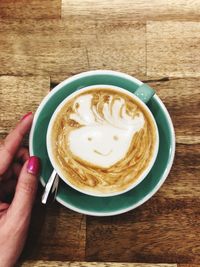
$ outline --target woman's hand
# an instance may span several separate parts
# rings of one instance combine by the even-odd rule
[[[39,159],[36,157],[29,157],[28,150],[21,147],[22,140],[26,133],[30,130],[33,118],[33,114],[28,112],[6,138],[0,142],[0,267],[9,267],[14,265],[22,251],[25,242],[30,219],[32,207],[37,189],[38,182],[37,177],[39,170]],[[11,203],[9,199],[13,195]]]

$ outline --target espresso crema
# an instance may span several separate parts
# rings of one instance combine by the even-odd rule
[[[54,159],[63,175],[75,187],[88,192],[98,194],[117,193],[125,190],[136,181],[149,165],[154,153],[156,138],[156,129],[151,117],[139,102],[127,94],[107,88],[98,88],[89,90],[78,95],[66,102],[57,115],[52,128],[51,142]]]

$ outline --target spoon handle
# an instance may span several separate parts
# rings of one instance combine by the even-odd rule
[[[48,196],[51,190],[51,188],[53,184],[57,174],[55,170],[54,169],[45,187],[44,194],[43,192],[42,199],[42,203],[45,204],[46,204]]]

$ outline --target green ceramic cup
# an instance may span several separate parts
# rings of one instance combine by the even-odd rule
[[[122,88],[116,86],[110,85],[98,84],[100,85],[94,85],[82,88],[74,92],[64,99],[58,106],[54,112],[49,123],[47,131],[47,140],[46,138],[47,146],[47,150],[50,161],[52,165],[61,179],[70,186],[75,189],[81,192],[92,196],[105,197],[109,197],[118,195],[124,193],[137,186],[147,175],[151,169],[157,157],[158,150],[159,144],[159,138],[158,129],[154,118],[149,108],[145,105],[151,98],[155,94],[154,90],[149,87],[148,85],[144,84],[138,87],[134,94]],[[57,163],[54,158],[51,143],[51,138],[53,129],[52,128],[54,124],[58,114],[63,107],[68,101],[89,90],[94,89],[100,89],[98,88],[104,89],[108,88],[113,90],[116,92],[122,93],[130,97],[142,106],[154,126],[155,130],[155,142],[151,159],[149,161],[145,169],[136,180],[134,180],[126,189],[116,192],[112,193],[114,192],[99,193],[79,188],[74,185],[63,175],[62,171]],[[81,144],[78,149],[81,150]],[[76,147],[77,145],[77,140],[76,141]],[[108,138],[108,132],[107,135]],[[112,148],[112,144],[111,145]]]
[[[49,122],[55,110],[62,101],[68,96],[77,90],[90,86],[101,84],[115,86],[125,89],[134,94],[145,102],[153,115],[157,125],[159,134],[159,147],[158,154],[153,166],[148,174],[142,182],[132,189],[120,195],[108,197],[99,197],[87,195],[74,189],[61,180],[60,181],[56,199],[64,206],[75,211],[85,214],[99,216],[109,216],[123,213],[133,209],[141,205],[154,195],[164,182],[171,168],[173,162],[175,150],[175,137],[173,125],[171,119],[167,110],[162,102],[152,89],[138,80],[126,74],[118,72],[102,70],[96,70],[83,73],[76,75],[64,81],[54,88],[42,101],[35,114],[29,140],[30,154],[40,157],[42,163],[42,167],[40,180],[44,187],[48,180],[53,169],[48,156],[46,144],[46,135]]]

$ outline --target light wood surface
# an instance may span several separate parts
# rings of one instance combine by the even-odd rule
[[[39,74],[50,75],[52,82],[59,82],[67,77],[80,72],[95,69],[113,69],[127,72],[131,71],[131,74],[145,74],[146,51],[145,50],[145,25],[137,22],[123,23],[119,27],[118,23],[112,24],[89,22],[74,20],[74,23],[64,20],[50,20],[40,21],[30,20],[22,21],[0,20],[1,43],[0,44],[0,59],[2,66],[0,69],[0,74],[21,75]],[[13,52],[15,56],[9,57]],[[56,32],[56,39],[54,36]]]
[[[14,76],[6,76],[2,75],[0,78],[0,111],[1,109],[0,116],[0,138],[6,135],[12,127],[14,127],[17,121],[20,120],[23,115],[30,111],[35,111],[41,101],[47,94],[50,88],[50,80],[49,76],[20,76],[22,77]]]
[[[200,22],[163,21],[153,22],[149,21],[147,24],[147,76],[155,76],[186,77],[200,77],[200,67],[199,63],[200,59],[199,49],[200,35]]]
[[[78,72],[85,71],[88,67],[85,45],[81,46],[82,38],[84,43],[89,37],[86,38],[80,37],[80,32],[78,29],[79,26],[68,24],[59,20],[26,20],[21,21],[1,20],[0,25],[1,39],[0,48],[1,50],[0,59],[2,66],[0,69],[0,74],[20,75],[20,76],[24,75],[39,74],[51,76],[51,80],[55,76],[63,74],[64,78]],[[13,57],[9,56],[14,53]]]
[[[0,18],[19,19],[33,18],[35,19],[56,18],[60,18],[61,14],[61,0],[30,0],[32,1],[24,0],[1,0],[0,3]]]
[[[199,219],[200,209],[200,129],[199,125],[200,115],[200,0],[194,0],[151,0],[124,0],[103,1],[91,0],[55,0],[49,1],[29,0],[1,0],[0,6],[0,138],[4,137],[24,113],[35,110],[48,91],[67,77],[84,71],[96,69],[109,69],[122,71],[134,76],[153,87],[168,109],[174,124],[176,135],[176,153],[173,167],[165,183],[152,199],[137,209],[116,217],[100,218],[86,216],[73,212],[56,203],[49,203],[46,207],[40,204],[42,189],[40,185],[32,217],[28,239],[22,255],[20,266],[30,266],[115,267],[200,267],[200,223]]]
[[[110,1],[104,0],[99,1],[89,0],[62,0],[62,18],[68,18],[71,16],[89,18],[95,20],[105,20],[109,21],[118,20],[116,21],[123,20],[176,20],[200,20],[200,4],[199,0],[180,0],[176,1],[172,0],[153,0],[149,1],[145,0],[114,0]]]

